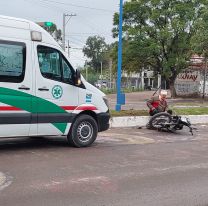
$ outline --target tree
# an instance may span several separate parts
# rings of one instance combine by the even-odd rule
[[[52,26],[48,27],[44,26],[46,25],[38,24],[47,31],[54,37],[56,41],[61,41],[62,39],[62,33],[61,29],[58,29],[56,24],[52,24]]]
[[[83,51],[84,54],[90,61],[87,62],[89,66],[90,66],[96,70],[97,71],[99,70],[101,66],[101,62],[102,62],[104,67],[106,64],[106,54],[108,50],[108,46],[106,43],[104,38],[99,36],[91,36],[87,38],[86,45],[84,46]]]
[[[91,68],[87,65],[85,65],[84,68],[83,68],[80,70],[82,74],[87,81],[93,85],[95,85],[95,84],[97,81],[99,77],[99,75],[97,74],[95,74],[95,72],[93,68]],[[87,73],[86,71],[87,69]]]
[[[192,45],[192,49],[194,54],[197,54],[204,57],[205,64],[204,69],[204,77],[203,94],[203,99],[205,96],[206,78],[207,70],[208,49],[208,23],[207,25],[208,19],[208,11],[206,10],[204,10],[203,15],[199,19],[196,24],[197,29],[192,38],[192,42],[191,40]]]
[[[124,15],[123,17],[124,23],[123,27],[124,31],[124,37],[127,37],[129,42],[128,46],[128,50],[129,59],[137,59],[138,65],[150,66],[157,73],[159,73],[166,79],[170,86],[172,96],[176,96],[174,85],[175,80],[180,71],[186,69],[191,56],[191,39],[195,31],[195,23],[200,17],[205,8],[207,9],[206,1],[202,0],[174,0],[170,1],[164,0],[130,0],[124,4]],[[115,26],[113,30],[114,36],[117,36],[119,15],[116,13],[114,16],[114,24]]]
[[[208,58],[208,23],[207,25],[208,19],[208,11],[204,11],[202,16],[198,20],[196,24],[196,28],[197,28],[194,33],[191,40],[193,53],[204,56],[204,57]]]
[[[138,58],[138,54],[136,53],[140,52],[140,51],[137,46],[136,49],[133,45],[134,41],[123,40],[123,44],[122,61],[122,68],[126,73],[135,72],[140,72],[140,71],[144,65],[143,60],[146,58],[140,59]],[[118,55],[118,42],[115,42],[112,46],[110,53],[110,57],[112,58],[113,62],[113,69],[115,73],[117,71]],[[141,56],[141,53],[140,54]]]

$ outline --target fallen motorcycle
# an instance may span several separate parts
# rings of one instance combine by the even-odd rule
[[[162,112],[156,114],[150,118],[148,126],[152,129],[156,129],[160,131],[176,132],[178,130],[182,130],[184,126],[188,127],[189,128],[189,132],[193,135],[193,130],[196,130],[196,128],[193,128],[189,119],[185,117],[183,117],[176,115],[172,115],[168,113],[164,112]]]

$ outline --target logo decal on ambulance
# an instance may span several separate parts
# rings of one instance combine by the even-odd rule
[[[86,103],[91,103],[92,101],[92,94],[86,94]]]
[[[57,85],[55,85],[52,90],[52,94],[55,99],[57,99],[61,98],[63,94],[63,90],[61,86]]]

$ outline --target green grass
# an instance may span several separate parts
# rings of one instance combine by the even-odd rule
[[[123,91],[121,92],[125,93],[140,92],[145,90],[140,89],[126,88],[125,88],[121,90]],[[115,89],[103,88],[100,90],[106,94],[106,95],[109,94],[116,94],[117,91]]]
[[[116,110],[111,110],[110,113],[112,117],[127,116],[148,116],[148,111],[146,110],[123,110],[119,112],[115,111]]]
[[[173,103],[170,105],[174,107],[181,106],[191,106],[189,107],[193,106],[194,108],[194,106],[203,107],[208,106],[208,102],[201,103],[199,102],[187,102],[189,103],[185,102],[180,102],[182,103]]]
[[[107,95],[110,94],[115,94],[116,92],[116,90],[114,89],[103,88],[101,89],[100,90]]]
[[[181,115],[204,115],[208,114],[208,108],[202,107],[198,107],[200,108],[175,108],[173,109],[174,113]]]
[[[173,110],[174,114],[181,115],[208,115],[208,108],[200,107],[198,108],[174,108]],[[112,117],[127,116],[147,116],[149,115],[147,110],[123,110],[119,112],[112,110],[110,112]]]

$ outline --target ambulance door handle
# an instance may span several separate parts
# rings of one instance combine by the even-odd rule
[[[42,91],[49,91],[49,89],[45,87],[41,87],[43,88],[40,88],[37,90]]]
[[[30,88],[23,85],[18,88],[20,90],[30,90]]]

